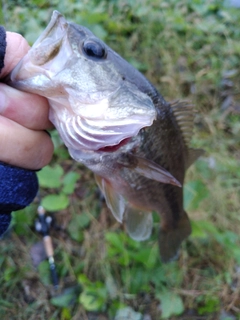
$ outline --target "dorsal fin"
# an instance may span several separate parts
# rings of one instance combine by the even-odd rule
[[[194,106],[187,101],[178,101],[178,100],[170,103],[172,109],[175,117],[178,123],[182,133],[184,141],[187,147],[189,144],[193,134],[194,120],[194,109],[193,111]]]
[[[185,167],[185,169],[188,169],[198,158],[204,154],[204,150],[203,149],[199,149],[189,148],[188,151],[188,156],[187,161]]]

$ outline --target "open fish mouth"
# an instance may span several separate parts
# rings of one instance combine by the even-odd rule
[[[66,121],[58,121],[58,119],[52,120],[58,131],[62,139],[68,148],[76,150],[84,151],[107,152],[112,152],[116,151],[120,148],[125,145],[135,136],[136,136],[143,127],[137,120],[135,124],[132,120],[130,124],[126,121],[112,121],[111,126],[108,121],[100,121],[85,119],[78,116],[66,118]],[[149,124],[151,125],[152,120]]]
[[[125,138],[116,145],[103,147],[99,149],[99,151],[108,152],[112,152],[116,151],[122,147],[123,146],[127,144],[131,139],[132,138]]]
[[[65,58],[60,56],[58,60],[62,60],[66,59],[66,55],[72,54],[69,46],[66,40],[68,24],[64,17],[55,10],[48,25],[36,41],[25,57],[21,60],[13,70],[7,79],[8,82],[13,86],[21,90],[35,93],[38,88],[60,70],[61,66],[59,63],[55,63],[53,59],[49,61],[49,56],[61,46],[68,47],[61,54],[65,54]],[[32,86],[29,86],[30,82]],[[47,88],[43,88],[44,91]]]

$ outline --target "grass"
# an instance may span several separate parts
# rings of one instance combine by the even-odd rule
[[[42,239],[34,230],[37,203],[33,203],[30,207],[14,214],[12,231],[0,242],[1,257],[0,262],[1,278],[0,301],[0,314],[2,319],[112,319],[128,319],[127,312],[132,312],[132,319],[140,319],[144,315],[150,315],[152,319],[240,319],[239,269],[240,259],[240,220],[239,216],[240,200],[239,166],[240,162],[239,81],[240,76],[239,59],[240,11],[226,7],[219,1],[146,1],[63,1],[8,1],[2,8],[6,29],[22,33],[30,43],[34,42],[47,23],[53,9],[57,9],[69,19],[88,27],[148,77],[168,101],[180,98],[193,100],[197,110],[195,134],[191,146],[205,149],[207,153],[188,170],[185,186],[185,207],[191,218],[193,233],[183,245],[178,261],[163,266],[158,258],[157,237],[159,218],[154,214],[154,231],[151,239],[140,244],[132,240],[126,235],[124,228],[113,219],[99,193],[91,172],[70,160],[65,149],[54,131],[55,154],[51,165],[39,173],[41,199],[47,209],[53,212],[55,222],[51,232],[55,248],[55,256],[60,283],[59,291],[53,292],[47,261],[42,261],[37,270],[33,266],[30,254],[32,246]]]

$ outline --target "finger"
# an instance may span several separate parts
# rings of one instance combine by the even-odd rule
[[[17,166],[28,169],[36,170],[41,168],[50,162],[52,156],[53,150],[53,145],[51,140],[49,136],[46,132],[42,131],[36,131],[25,128],[9,119],[0,116],[0,160],[9,164]]]
[[[4,61],[4,67],[2,70],[1,74],[1,78],[2,78],[8,74],[16,65],[20,60],[28,51],[30,47],[25,38],[23,38],[20,34],[12,32],[6,32],[6,43],[7,43],[5,56]]]
[[[30,129],[39,130],[43,130],[48,129],[53,127],[52,123],[48,119],[49,110],[49,106],[47,100],[43,97],[34,94],[22,92],[6,85],[7,84],[0,83],[0,115],[8,118]]]

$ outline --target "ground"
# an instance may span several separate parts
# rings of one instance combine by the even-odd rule
[[[240,319],[240,238],[240,196],[239,170],[240,156],[240,145],[239,61],[240,11],[217,1],[146,1],[61,1],[10,1],[2,6],[1,20],[8,30],[19,32],[25,36],[30,43],[34,42],[48,22],[53,8],[63,13],[68,19],[88,27],[148,77],[167,100],[186,99],[193,101],[196,110],[195,131],[191,146],[204,149],[205,153],[188,171],[184,187],[185,208],[190,216],[193,233],[182,246],[178,260],[169,264],[162,264],[158,255],[157,240],[159,217],[154,213],[154,232],[150,239],[141,243],[135,242],[127,236],[123,226],[116,222],[109,212],[90,171],[70,159],[56,132],[51,132],[56,147],[51,165],[39,172],[41,203],[53,217],[54,221],[50,230],[55,250],[55,259],[60,287],[54,291],[50,277],[48,261],[44,260],[36,268],[37,260],[43,257],[41,253],[41,235],[36,232],[34,226],[39,199],[26,209],[13,214],[12,227],[0,243],[0,277],[1,281],[0,298],[0,314],[2,319],[116,319],[150,320],[165,319],[218,319],[223,320]]]

